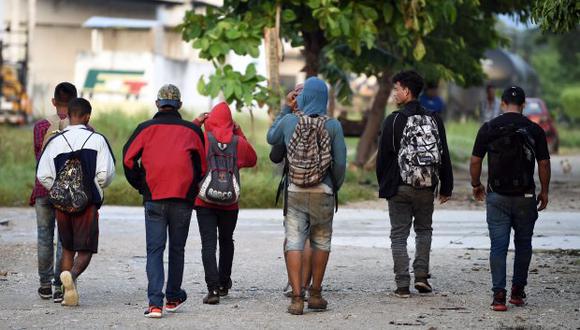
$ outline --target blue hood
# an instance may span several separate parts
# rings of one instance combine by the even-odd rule
[[[310,77],[305,81],[303,90],[296,98],[299,109],[307,115],[327,115],[328,90],[326,84],[323,80],[315,77]]]

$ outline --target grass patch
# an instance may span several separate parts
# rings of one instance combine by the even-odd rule
[[[452,162],[464,162],[468,161],[471,155],[474,142],[478,131],[481,126],[479,122],[473,121],[469,121],[465,122],[446,122],[446,132],[449,150]]]
[[[0,126],[0,206],[23,206],[27,205],[34,181],[36,162],[34,158],[32,140],[32,127],[20,127]],[[266,208],[275,207],[275,196],[280,178],[275,167],[268,158],[270,148],[265,138],[269,123],[265,120],[256,120],[252,129],[248,114],[235,114],[235,119],[243,128],[246,135],[255,147],[258,154],[258,163],[256,168],[241,170],[242,196],[240,206],[246,208]],[[105,203],[111,205],[142,205],[141,197],[127,182],[124,176],[121,159],[123,146],[137,125],[150,117],[150,113],[145,109],[136,111],[130,115],[117,110],[101,112],[97,109],[90,125],[108,138],[117,161],[117,174],[112,184],[105,191]],[[346,181],[339,194],[340,203],[370,199],[374,198],[377,189],[373,173],[349,170],[346,177]],[[353,158],[357,140],[348,138],[347,143],[349,147],[349,159]],[[186,113],[183,118],[193,118],[192,114]]]

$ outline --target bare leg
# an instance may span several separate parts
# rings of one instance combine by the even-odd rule
[[[310,240],[307,239],[305,243],[303,256],[302,257],[302,274],[303,288],[307,288],[309,287],[311,283],[312,271],[312,251],[310,243]]]
[[[313,253],[312,254],[312,287],[319,290],[321,289],[324,276],[327,264],[329,257],[329,252],[315,249],[312,249]]]
[[[62,249],[61,270],[64,271],[70,271],[73,267],[74,259],[75,255],[75,251],[68,250],[64,248]]]
[[[75,280],[85,271],[89,264],[92,258],[92,252],[86,251],[79,251],[74,261],[74,263],[71,272],[72,275]]]
[[[302,291],[302,257],[303,251],[287,251],[287,260],[286,262],[287,270],[294,296],[301,295]]]

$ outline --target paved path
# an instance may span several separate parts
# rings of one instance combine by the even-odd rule
[[[335,219],[333,249],[325,283],[326,296],[330,302],[330,310],[324,313],[309,313],[299,318],[284,313],[288,302],[280,293],[286,281],[281,248],[283,236],[281,210],[245,210],[241,212],[236,233],[236,254],[231,295],[218,306],[201,305],[201,299],[205,291],[197,225],[193,220],[187,246],[184,286],[190,297],[182,313],[159,320],[147,320],[141,315],[146,303],[145,253],[143,213],[141,208],[121,207],[104,207],[101,214],[100,248],[88,270],[79,280],[82,305],[77,308],[64,308],[50,302],[40,300],[36,294],[37,285],[34,211],[30,208],[0,208],[0,263],[0,308],[10,313],[0,313],[0,328],[58,327],[184,328],[365,328],[478,328],[515,327],[580,328],[580,285],[578,278],[580,259],[577,254],[550,253],[536,252],[532,262],[529,289],[529,305],[525,308],[514,308],[505,314],[488,311],[490,301],[487,254],[488,242],[483,211],[436,210],[432,260],[433,284],[437,292],[428,296],[413,295],[411,299],[404,300],[394,297],[391,292],[394,286],[388,236],[388,220],[386,211],[341,209]],[[542,212],[535,231],[534,247],[541,250],[580,249],[580,213],[564,212]]]

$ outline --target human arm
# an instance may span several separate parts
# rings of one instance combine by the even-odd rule
[[[247,140],[243,135],[238,135],[238,140],[237,151],[238,157],[237,162],[238,168],[243,168],[254,167],[257,162],[257,156],[256,152],[251,144]]]
[[[442,119],[437,115],[435,115],[437,123],[442,146],[441,162],[440,175],[440,179],[441,185],[439,193],[439,200],[441,204],[447,202],[452,195],[453,188],[454,182],[452,165],[447,141],[446,136],[445,128]]]
[[[541,185],[541,189],[539,194],[537,198],[538,204],[539,204],[538,211],[544,210],[547,206],[549,199],[548,200],[549,189],[549,185],[551,177],[551,168],[550,159],[538,160],[538,172]]]
[[[47,144],[47,145],[44,151],[41,155],[38,163],[36,176],[38,180],[46,189],[50,189],[54,183],[56,176],[56,171],[53,154],[53,149],[51,144]]]
[[[333,161],[332,168],[332,174],[336,185],[335,190],[338,191],[344,182],[346,169],[347,154],[347,150],[345,142],[344,135],[340,122],[337,120],[332,120],[333,125],[332,132],[332,157]]]
[[[274,145],[284,143],[284,130],[283,132],[284,125],[282,124],[287,115],[291,113],[291,108],[288,106],[284,106],[281,112],[276,118],[267,133],[267,141],[270,145]]]
[[[115,175],[115,159],[112,151],[108,142],[105,137],[101,136],[102,137],[97,157],[96,170],[95,175],[97,183],[102,189],[110,185]]]
[[[123,165],[125,176],[130,185],[132,186],[141,193],[143,192],[142,182],[143,170],[140,163],[141,156],[144,146],[144,140],[143,136],[144,134],[141,128],[138,126],[123,148]]]
[[[470,169],[471,185],[473,189],[472,193],[474,197],[477,201],[484,201],[486,194],[484,185],[481,183],[482,163],[484,158],[487,151],[487,137],[486,130],[487,124],[484,124],[478,132],[474,145],[471,159],[470,164]]]

